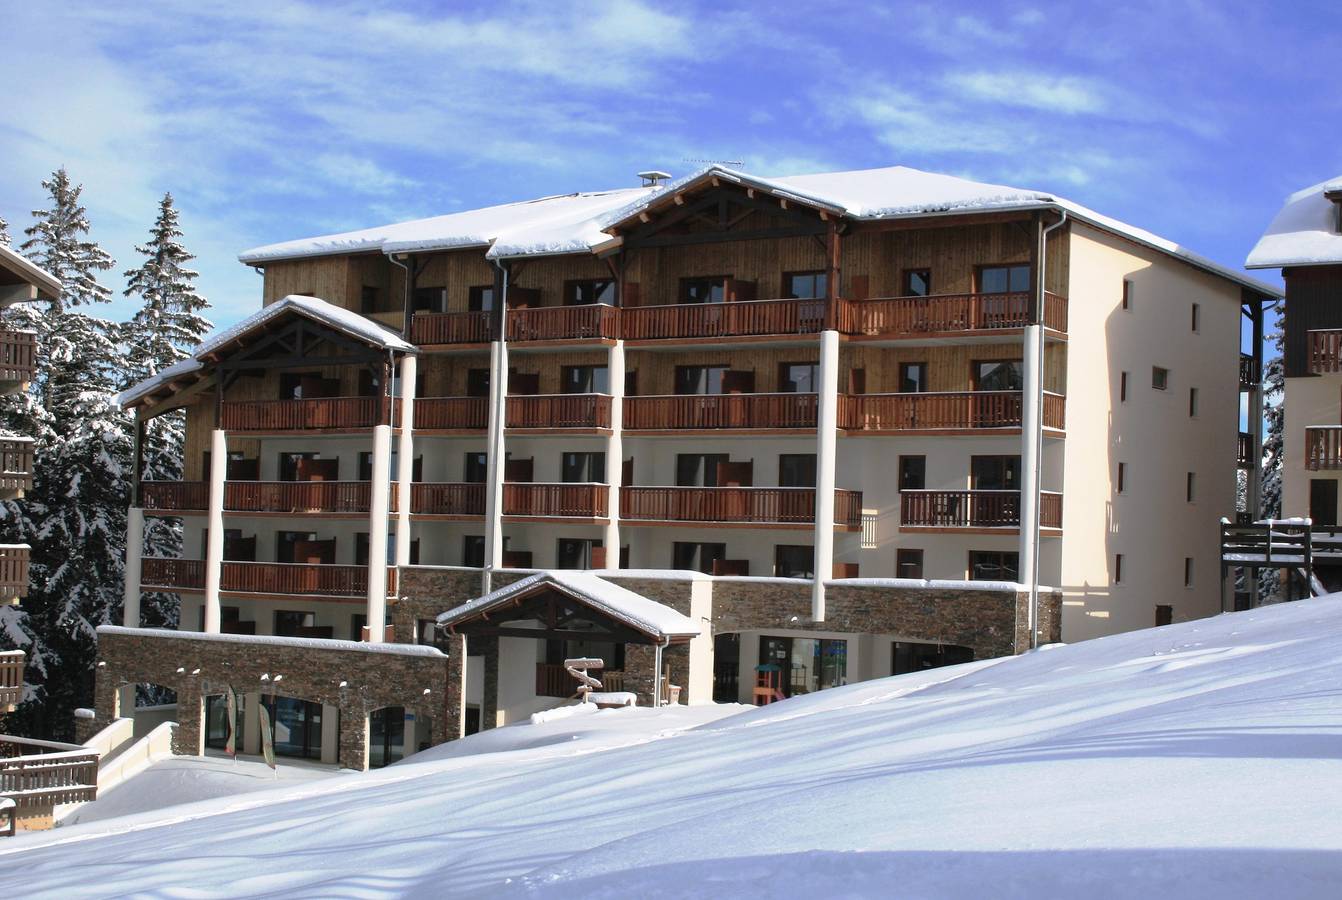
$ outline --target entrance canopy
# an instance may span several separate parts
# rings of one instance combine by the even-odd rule
[[[701,628],[694,620],[669,607],[589,573],[563,570],[541,572],[438,615],[437,624],[451,633],[566,639],[607,639],[631,643],[661,644],[686,642],[700,634]],[[542,628],[507,628],[500,622],[539,621]],[[582,625],[594,626],[599,630],[585,630]]]

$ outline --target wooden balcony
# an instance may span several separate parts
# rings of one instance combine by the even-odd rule
[[[485,509],[485,483],[442,483],[416,482],[411,487],[412,514],[471,517],[483,516]]]
[[[719,429],[814,429],[817,421],[817,395],[812,393],[761,393],[757,394],[675,395],[626,397],[623,406],[623,429],[631,431],[713,430]]]
[[[975,529],[1017,529],[1020,525],[1021,500],[1020,491],[974,490],[904,490],[900,492],[901,508],[901,526],[908,527]],[[1040,523],[1042,528],[1061,529],[1062,494],[1042,492],[1040,504]]]
[[[607,516],[609,489],[605,484],[539,483],[505,483],[503,491],[503,515],[523,517],[602,518]]]
[[[264,595],[287,595],[364,598],[367,592],[367,566],[237,561],[224,561],[222,565],[220,587],[222,591]],[[205,564],[203,560],[152,558],[144,558],[142,562],[141,581],[143,589],[199,591],[204,589]],[[396,569],[389,566],[387,593],[394,596],[396,588]]]
[[[489,310],[451,313],[416,313],[412,319],[411,332],[411,342],[421,346],[430,345],[477,344],[490,342],[493,332],[492,322],[493,314]]]
[[[813,525],[815,518],[815,490],[811,488],[721,487],[625,487],[620,490],[620,515],[622,519],[634,521],[685,522],[713,524]],[[861,527],[861,492],[835,490],[835,523],[837,527],[857,528]]]
[[[825,301],[813,299],[785,299],[696,304],[677,304],[623,308],[621,312],[623,337],[628,340],[692,339],[815,334],[822,330],[825,317]]]
[[[276,432],[306,430],[344,430],[370,428],[385,420],[388,400],[372,397],[337,397],[331,398],[260,401],[225,401],[221,407],[221,428],[227,431],[242,432]]]
[[[1313,374],[1328,374],[1342,372],[1342,329],[1321,329],[1309,331],[1309,372]],[[1243,362],[1241,362],[1241,384],[1244,380]]]
[[[514,342],[581,340],[612,340],[619,337],[620,309],[607,304],[584,305],[509,309],[507,313],[507,341]]]
[[[1257,361],[1253,355],[1241,353],[1239,360],[1239,385],[1241,390],[1250,390],[1260,387],[1261,381],[1261,372]]]
[[[29,579],[30,548],[26,545],[0,545],[0,605],[16,602],[28,595]]]
[[[11,650],[9,651],[0,651],[0,714],[12,711],[22,698],[26,657],[23,650]]]
[[[36,370],[36,336],[35,332],[0,329],[0,382],[19,384],[30,382],[34,377]]]
[[[1306,428],[1305,453],[1305,469],[1313,471],[1342,469],[1342,424],[1328,426],[1310,426]],[[1245,455],[1241,448],[1241,459]]]
[[[511,429],[601,429],[610,427],[611,396],[599,394],[559,394],[545,395],[511,396],[506,398],[506,415],[507,427]]]
[[[1022,421],[1022,393],[1015,391],[980,391],[976,392],[941,392],[844,395],[840,397],[839,427],[850,431],[882,433],[917,431],[947,431],[1008,428],[1020,429]],[[1065,397],[1046,392],[1042,412],[1045,428],[1057,430],[1064,429]]]
[[[142,481],[140,485],[141,491],[141,504],[144,509],[159,512],[199,512],[208,509],[209,485],[207,481]]]
[[[0,493],[13,497],[32,488],[34,468],[34,442],[29,439],[9,439],[0,439]]]
[[[20,818],[49,815],[54,805],[92,801],[97,797],[98,752],[79,745],[46,741],[3,734],[0,738],[0,796],[14,800]]]
[[[371,481],[313,481],[299,482],[233,481],[225,484],[224,509],[235,512],[305,513],[368,513],[371,496]]]
[[[1258,463],[1254,453],[1254,439],[1252,433],[1238,432],[1237,467],[1242,470],[1257,468]]]
[[[480,431],[488,428],[488,397],[430,397],[415,399],[414,426],[416,430]]]
[[[1023,328],[1028,322],[1030,293],[962,294],[881,298],[843,302],[840,308],[840,329],[850,335],[895,338]],[[1067,325],[1067,299],[1055,294],[1045,293],[1044,326],[1065,333]]]

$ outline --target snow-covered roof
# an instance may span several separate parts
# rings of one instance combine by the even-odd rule
[[[700,634],[701,628],[695,621],[673,609],[588,572],[564,570],[542,571],[443,613],[436,619],[440,626],[451,627],[496,608],[510,604],[516,599],[542,588],[553,588],[629,627],[658,639],[694,637]]]
[[[767,178],[721,166],[708,166],[681,178],[656,186],[549,197],[362,230],[273,244],[246,251],[238,257],[245,263],[262,264],[268,261],[357,252],[400,253],[487,246],[490,259],[589,252],[612,240],[610,232],[662,201],[716,178],[856,220],[875,220],[1010,210],[1064,209],[1069,216],[1174,257],[1268,296],[1280,296],[1279,290],[1148,231],[1132,226],[1050,193],[966,179],[902,166]]]
[[[53,298],[60,295],[62,286],[59,280],[5,244],[0,243],[0,284],[27,284],[36,289],[39,296]]]
[[[1342,177],[1317,184],[1291,194],[1246,258],[1246,268],[1270,268],[1342,263],[1342,233],[1338,233],[1335,204],[1324,195],[1329,192],[1342,191]]]
[[[117,401],[123,408],[130,406],[178,379],[204,368],[207,358],[274,319],[290,313],[298,314],[377,348],[406,353],[418,353],[417,348],[391,329],[359,314],[315,297],[300,295],[290,295],[264,307],[260,311],[209,337],[195,349],[192,356],[171,365],[120,394]]]
[[[375,643],[335,639],[238,634],[210,633],[151,628],[139,628],[110,625],[102,625],[97,628],[98,635],[125,635],[140,638],[184,639],[194,641],[254,644],[311,649],[349,651],[377,654],[436,658],[443,656],[441,651],[430,645],[418,645],[395,643]]]

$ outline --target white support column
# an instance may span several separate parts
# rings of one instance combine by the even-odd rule
[[[374,427],[369,520],[367,591],[366,616],[370,643],[382,643],[385,638],[387,571],[387,538],[389,519],[391,425],[380,424]]]
[[[485,516],[485,567],[483,589],[487,593],[491,588],[491,570],[502,567],[503,549],[502,516],[506,449],[505,445],[506,407],[508,384],[508,360],[506,343],[501,338],[491,343],[490,389],[490,402],[488,427],[486,503]]]
[[[834,506],[836,461],[839,351],[838,331],[827,330],[821,333],[820,345],[819,402],[817,432],[817,462],[815,500],[814,573],[812,591],[812,619],[818,623],[825,620],[825,580],[833,576]]]
[[[410,554],[412,541],[411,528],[411,500],[414,466],[414,442],[413,435],[417,372],[417,356],[408,354],[402,357],[400,365],[401,404],[400,425],[401,430],[398,446],[398,503],[396,537],[396,566],[401,567],[410,565]]]
[[[207,525],[208,535],[205,564],[204,595],[205,633],[219,633],[221,625],[220,586],[224,541],[224,525],[223,510],[228,454],[226,432],[221,429],[213,429],[211,440],[211,465],[209,475],[209,492]]]
[[[618,569],[620,565],[620,555],[621,541],[619,515],[621,482],[623,466],[622,431],[622,416],[625,387],[625,350],[623,340],[617,340],[609,350],[608,359],[608,388],[611,395],[611,434],[607,440],[605,462],[605,476],[608,487],[608,519],[603,538],[607,569]]]
[[[1037,561],[1038,522],[1040,479],[1041,443],[1042,326],[1035,324],[1024,328],[1023,347],[1024,381],[1023,392],[1021,442],[1021,481],[1018,568],[1018,582],[1027,586],[1035,584],[1035,569]],[[1032,647],[1036,628],[1036,611],[1032,596],[1029,610],[1028,630]]]
[[[144,510],[133,506],[128,509],[123,607],[123,626],[137,628],[141,626],[140,613],[141,605],[142,555],[145,527]]]

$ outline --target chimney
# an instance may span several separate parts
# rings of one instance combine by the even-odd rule
[[[658,170],[648,170],[637,173],[639,178],[642,179],[642,186],[647,187],[657,187],[661,182],[669,180],[672,176],[666,172]]]

